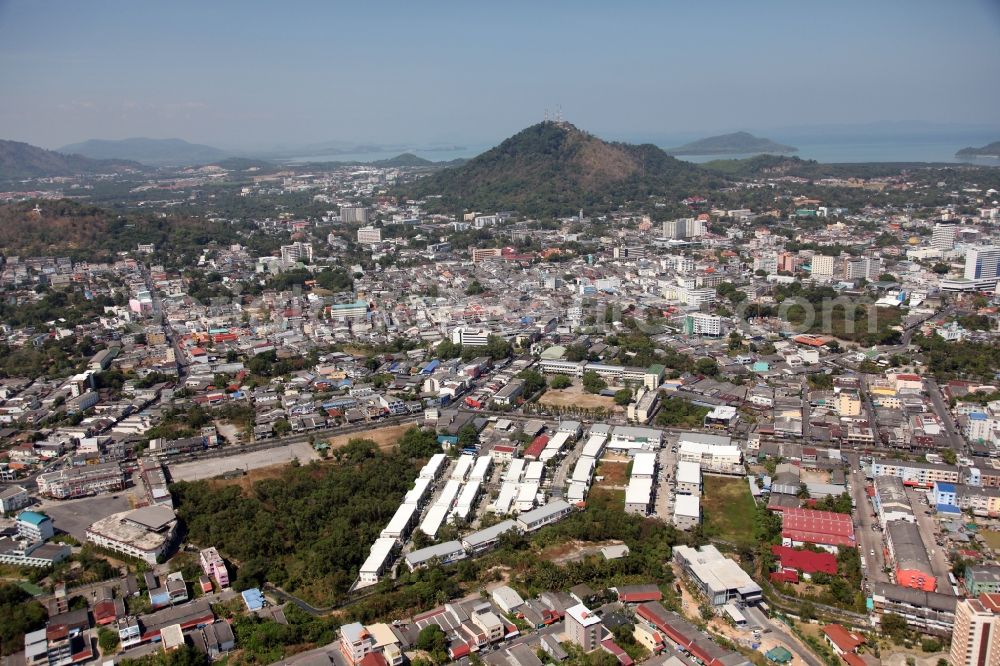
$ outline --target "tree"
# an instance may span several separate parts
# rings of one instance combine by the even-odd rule
[[[699,358],[695,365],[695,371],[697,374],[715,377],[719,372],[718,364],[713,358],[707,357]]]
[[[98,640],[102,655],[106,656],[113,653],[117,650],[120,641],[118,633],[102,626],[98,631]]]
[[[430,624],[419,632],[416,644],[417,648],[427,653],[435,664],[442,664],[448,661],[447,645],[448,641],[447,637],[443,630],[436,624]]]
[[[545,379],[538,371],[527,369],[520,372],[517,377],[524,381],[524,395],[526,398],[531,396],[546,386]]]
[[[892,638],[895,643],[903,643],[909,636],[910,631],[906,619],[899,615],[892,613],[887,613],[883,615],[881,622],[882,633]]]
[[[945,463],[951,465],[955,465],[957,462],[957,455],[955,451],[951,449],[941,449],[940,454]]]
[[[614,402],[618,405],[622,406],[627,405],[631,400],[632,396],[632,392],[629,388],[625,388],[616,392],[614,396]]]
[[[3,582],[0,586],[0,645],[5,656],[23,649],[23,643],[24,633],[43,627],[46,617],[45,609],[26,592],[19,587],[11,583]]]
[[[607,384],[595,371],[586,371],[583,375],[582,381],[584,390],[589,393],[596,394],[607,388]]]
[[[572,380],[567,375],[557,374],[548,381],[551,389],[562,389],[569,388],[572,384]]]
[[[474,279],[465,290],[466,295],[475,295],[484,293],[486,290],[485,288],[479,281]]]
[[[475,427],[471,424],[467,424],[460,429],[458,435],[458,448],[462,449],[475,448],[479,440],[479,434]]]

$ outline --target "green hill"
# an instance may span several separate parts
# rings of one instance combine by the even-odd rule
[[[784,154],[796,152],[797,148],[781,144],[765,138],[756,137],[746,132],[738,132],[710,137],[698,140],[679,147],[665,150],[670,155],[690,155],[694,156],[709,155],[745,155],[762,153],[777,154]]]
[[[628,200],[645,199],[653,195],[679,199],[722,182],[721,177],[669,156],[656,146],[606,142],[567,123],[546,121],[527,128],[488,151],[459,166],[444,169],[402,187],[399,193],[412,199],[439,195],[443,206],[453,209],[512,210],[531,216],[553,216],[571,214],[581,209],[604,210]]]
[[[60,152],[73,153],[96,159],[126,159],[153,166],[188,166],[215,162],[230,156],[226,152],[210,146],[195,144],[179,139],[130,138],[119,140],[110,140],[94,139],[61,147]]]
[[[81,156],[46,150],[23,142],[0,140],[0,180],[79,175],[141,169],[141,164],[120,160],[96,160]]]
[[[956,157],[989,157],[1000,158],[1000,141],[997,141],[978,148],[970,147],[963,148],[956,152]]]

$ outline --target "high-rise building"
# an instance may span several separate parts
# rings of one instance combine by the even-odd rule
[[[835,257],[817,254],[812,257],[812,269],[811,274],[814,278],[823,279],[830,279],[834,276],[835,261]]]
[[[304,263],[311,263],[313,258],[313,249],[311,243],[304,243],[297,241],[289,245],[281,246],[281,257],[282,261],[286,266],[301,261]]]
[[[359,228],[357,232],[357,242],[360,244],[373,244],[380,243],[382,239],[382,232],[381,228],[368,226],[366,227]]]
[[[1000,594],[983,594],[976,598],[961,600],[957,603],[952,637],[949,663],[953,666],[1000,666]]]
[[[682,239],[699,237],[705,234],[705,225],[703,221],[696,218],[681,218],[677,219],[664,221],[662,225],[662,233],[665,238],[678,240]]]
[[[950,250],[954,248],[957,228],[957,225],[953,223],[939,222],[934,227],[931,240],[931,247],[942,250]]]
[[[349,224],[368,224],[369,220],[369,208],[361,206],[342,206],[340,210],[341,222]]]
[[[968,248],[966,256],[964,276],[967,280],[980,281],[996,280],[1000,275],[1000,246],[980,246]]]

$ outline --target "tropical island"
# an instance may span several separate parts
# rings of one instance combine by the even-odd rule
[[[1000,141],[995,141],[979,148],[973,147],[965,147],[956,152],[956,157],[987,157],[1000,158]]]
[[[762,153],[769,153],[784,154],[797,152],[798,148],[775,142],[766,138],[757,137],[747,132],[740,132],[733,133],[704,138],[675,148],[666,149],[667,154],[675,155],[757,154]]]

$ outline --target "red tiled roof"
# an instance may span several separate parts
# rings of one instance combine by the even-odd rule
[[[772,552],[779,560],[782,568],[793,569],[807,573],[823,572],[833,575],[837,574],[837,559],[832,553],[818,553],[807,550],[798,550],[789,547],[776,545],[772,547]]]
[[[449,653],[452,659],[458,659],[469,655],[471,651],[469,645],[463,642],[460,642],[449,647]]]
[[[525,450],[523,453],[523,458],[533,458],[537,459],[545,448],[549,440],[548,436],[544,435],[538,435]]]
[[[847,653],[841,656],[849,666],[868,666],[868,664],[862,657],[857,654],[853,653]]]
[[[853,652],[856,648],[865,643],[865,639],[861,636],[851,632],[841,625],[837,624],[829,624],[821,628],[826,635],[837,647],[843,653]]]

